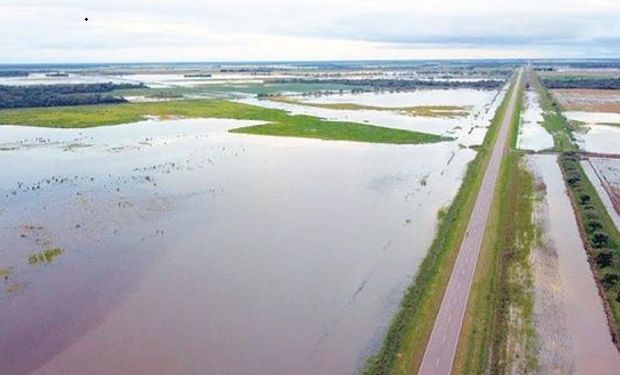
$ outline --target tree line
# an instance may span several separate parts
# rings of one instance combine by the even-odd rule
[[[97,84],[50,85],[16,86],[0,86],[0,109],[15,108],[38,107],[63,106],[98,104],[106,104],[127,102],[124,98],[107,94],[115,90],[141,88],[147,87],[142,84],[125,84],[99,83]]]
[[[620,89],[620,78],[591,78],[569,77],[560,79],[556,78],[543,78],[543,82],[546,87],[550,89],[605,89],[616,90]]]

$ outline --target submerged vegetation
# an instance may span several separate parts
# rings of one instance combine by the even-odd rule
[[[442,136],[411,131],[347,122],[337,122],[324,120],[316,117],[290,114],[285,111],[222,100],[191,100],[149,103],[128,103],[115,105],[83,106],[52,108],[17,109],[0,111],[0,123],[5,124],[68,128],[83,128],[97,126],[129,123],[144,120],[146,116],[155,116],[163,118],[213,118],[263,121],[267,124],[234,129],[230,132],[239,133],[313,138],[328,140],[342,140],[377,143],[413,144],[445,141],[451,139]]]
[[[32,265],[43,264],[48,264],[53,262],[55,258],[56,258],[64,252],[61,248],[51,248],[40,252],[33,254],[28,257],[28,263]]]
[[[366,366],[363,371],[366,374],[409,374],[416,371],[420,364],[424,353],[426,343],[430,335],[441,303],[442,297],[467,226],[500,127],[510,99],[510,94],[506,94],[496,113],[482,145],[473,161],[469,163],[461,186],[450,206],[437,213],[439,221],[433,242],[420,266],[413,283],[405,293],[399,310],[388,329],[382,346],[376,354],[368,358]],[[512,92],[512,86],[508,92]]]

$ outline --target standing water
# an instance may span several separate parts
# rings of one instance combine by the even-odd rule
[[[237,120],[148,121],[136,124],[88,129],[48,129],[1,126],[0,189],[3,198],[0,210],[0,266],[7,276],[0,300],[0,373],[83,373],[87,374],[142,373],[188,374],[192,373],[277,374],[355,373],[377,346],[432,239],[437,211],[454,197],[465,169],[475,153],[452,142],[424,145],[385,145],[252,136],[227,133],[228,128],[251,124]]]

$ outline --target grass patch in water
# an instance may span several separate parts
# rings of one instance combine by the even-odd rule
[[[60,248],[52,248],[33,254],[28,257],[28,263],[32,265],[45,264],[49,264],[53,262],[57,257],[63,253],[63,250]]]
[[[340,140],[379,143],[412,144],[440,142],[453,139],[437,135],[398,129],[347,122],[327,121],[313,116],[294,115],[282,110],[267,108],[223,100],[189,100],[149,103],[131,103],[112,105],[82,106],[25,109],[0,111],[0,124],[24,125],[65,128],[84,128],[97,126],[125,124],[144,120],[146,116],[156,116],[162,118],[212,118],[262,121],[267,124],[244,127],[231,130],[231,132],[236,133],[314,138],[326,140]]]

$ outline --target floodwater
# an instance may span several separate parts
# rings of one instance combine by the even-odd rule
[[[453,142],[424,145],[386,145],[230,134],[226,129],[254,123],[246,121],[196,119],[171,121],[147,121],[135,124],[87,129],[52,129],[0,126],[0,193],[3,201],[0,210],[0,266],[8,275],[0,295],[0,373],[83,374],[157,373],[176,374],[280,374],[355,373],[378,346],[404,292],[432,240],[437,212],[456,195],[465,167],[475,154]]]
[[[607,154],[620,154],[620,127],[616,126],[598,125],[583,125],[584,131],[574,132],[575,138],[580,148],[586,151]]]
[[[518,148],[525,150],[539,151],[552,148],[554,145],[553,137],[543,128],[542,124],[544,121],[542,108],[540,106],[538,93],[534,90],[528,90],[526,93],[526,108],[522,115],[520,129],[518,139]]]
[[[616,227],[620,230],[620,214],[613,204],[612,199],[620,199],[620,159],[590,158],[588,160],[581,163],[588,177],[594,186]],[[616,197],[611,198],[610,194],[616,195]]]
[[[239,101],[249,104],[285,110],[295,114],[301,114],[320,117],[335,121],[349,121],[368,124],[448,136],[458,138],[461,144],[468,146],[481,144],[488,126],[504,96],[506,92],[506,88],[499,90],[479,90],[463,89],[441,90],[416,90],[411,92],[397,93],[373,93],[330,95],[312,99],[313,102],[320,101],[334,103],[351,103],[365,105],[392,107],[423,105],[460,105],[470,107],[470,115],[460,118],[453,118],[410,116],[393,111],[359,110],[343,110],[331,109],[249,98]]]
[[[620,124],[620,113],[593,112],[571,111],[567,111],[562,114],[569,120],[578,121],[587,124],[606,124],[615,123]]]
[[[620,374],[620,355],[612,341],[601,299],[592,274],[571,204],[567,194],[556,156],[548,155],[535,155],[528,158],[546,186],[546,201],[548,208],[548,237],[557,254],[557,267],[559,275],[559,284],[556,289],[556,293],[560,293],[564,308],[563,315],[556,318],[565,319],[569,342],[564,348],[572,348],[573,363],[568,366],[577,374]],[[552,337],[550,345],[561,345],[561,337]]]

